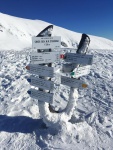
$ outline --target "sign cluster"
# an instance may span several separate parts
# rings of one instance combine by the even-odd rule
[[[62,69],[63,72],[66,73],[70,73],[70,77],[62,76],[61,77],[61,84],[71,87],[76,88],[82,89],[87,87],[87,84],[76,78],[89,74],[90,70],[90,65],[92,65],[93,56],[91,55],[87,55],[72,53],[61,54],[61,52],[57,51],[53,51],[51,52],[39,52],[41,53],[36,52],[32,52],[30,58],[30,63],[26,68],[32,75],[31,77],[27,79],[31,86],[37,87],[42,90],[38,90],[34,88],[31,88],[28,92],[31,96],[31,97],[40,100],[38,101],[43,101],[49,103],[51,103],[53,98],[53,93],[50,92],[54,90],[54,82],[49,79],[53,77],[54,77],[54,68],[52,67],[46,66],[46,64],[57,62],[61,61],[60,60],[60,59],[64,59],[65,62],[67,62],[67,64],[63,64]],[[58,48],[59,50],[61,43],[61,38],[56,36],[54,37],[33,37],[32,42],[32,48],[35,49],[54,49]],[[49,90],[49,93],[46,91]],[[70,62],[71,64],[68,63]],[[78,64],[80,65],[75,65]],[[40,77],[41,75],[41,79]]]

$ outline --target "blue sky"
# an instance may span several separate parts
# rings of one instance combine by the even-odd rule
[[[60,26],[76,32],[85,33],[98,36],[104,37],[113,40],[113,0],[0,0],[0,12],[3,13],[23,18],[34,19],[42,20],[58,26]]]

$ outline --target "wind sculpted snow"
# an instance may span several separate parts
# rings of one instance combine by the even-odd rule
[[[89,50],[89,54],[94,54],[94,59],[90,74],[81,78],[88,84],[88,89],[84,90],[79,90],[79,95],[78,104],[73,116],[68,125],[62,124],[62,128],[58,131],[50,128],[46,129],[44,124],[40,117],[38,106],[38,101],[30,98],[26,91],[30,88],[30,86],[26,79],[30,74],[25,70],[25,66],[29,63],[29,57],[28,53],[21,55],[21,57],[14,57],[14,55],[10,53],[5,54],[1,50],[2,58],[0,76],[1,81],[0,102],[1,102],[0,109],[0,141],[1,149],[36,149],[65,149],[69,150],[70,149],[74,150],[75,149],[80,150],[82,149],[89,150],[93,148],[95,150],[104,148],[105,149],[112,150],[113,130],[113,71],[113,65],[112,61],[113,57],[113,51],[104,50]],[[57,110],[60,109],[60,110],[64,108],[68,100],[69,92],[69,88],[64,86],[59,86],[57,83],[55,86],[55,95],[53,107]],[[61,66],[61,64],[54,64],[56,68]],[[22,51],[29,52],[30,48]]]

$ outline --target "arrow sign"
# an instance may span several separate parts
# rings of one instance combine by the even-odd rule
[[[44,66],[35,64],[31,64],[28,66],[26,66],[26,68],[30,73],[35,74],[41,76],[51,77],[51,79],[54,75],[54,68],[52,67]]]
[[[47,90],[53,90],[54,86],[54,82],[52,81],[46,80],[44,79],[31,76],[32,77],[26,80],[33,86],[39,87],[39,88]]]
[[[93,60],[93,55],[87,55],[72,53],[66,53],[66,57],[65,61],[68,62],[79,64],[86,65],[91,65]]]
[[[32,48],[35,49],[47,49],[60,48],[61,46],[61,37],[57,36],[53,36],[55,37],[33,37],[32,40]]]
[[[87,83],[86,85],[83,81],[72,78],[67,77],[63,76],[61,76],[61,84],[69,86],[75,88],[81,88],[79,89],[84,88],[88,87],[87,86]]]
[[[50,63],[56,62],[60,61],[60,52],[45,52],[41,53],[33,52],[31,54],[31,63],[33,64],[37,64]]]
[[[70,72],[74,70],[76,66],[76,64],[63,64],[62,69],[63,72],[65,73]]]
[[[86,75],[90,73],[90,69],[91,67],[92,66],[88,65],[86,66],[75,68],[71,74],[72,77],[74,78],[78,78],[78,77]]]
[[[47,102],[47,103],[51,103],[53,100],[53,94],[44,92],[43,91],[39,91],[34,89],[31,89],[27,92],[32,98],[37,99],[40,101]]]

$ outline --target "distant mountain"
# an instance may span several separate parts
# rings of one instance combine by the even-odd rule
[[[8,49],[20,50],[27,47],[31,47],[32,45],[32,36],[36,36],[41,30],[50,24],[50,23],[45,22],[40,20],[32,20],[15,17],[0,13],[0,49],[3,50],[10,50]],[[76,47],[76,45],[79,41],[82,33],[78,33],[59,27],[54,25],[53,36],[61,36],[62,42],[65,42],[68,46],[69,47],[73,47],[74,43]],[[113,49],[113,41],[103,38],[90,35],[91,41],[90,48],[95,49]]]

